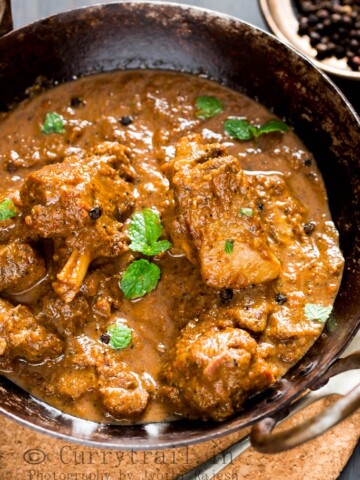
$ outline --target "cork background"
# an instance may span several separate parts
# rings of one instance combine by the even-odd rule
[[[0,417],[0,480],[175,480],[206,460],[216,455],[245,435],[248,431],[243,431],[202,444],[174,449],[143,451],[104,450],[85,447],[65,441],[57,440],[24,427],[4,417]],[[223,470],[213,478],[221,480],[336,480],[360,438],[360,409],[355,414],[322,436],[302,446],[281,454],[269,455],[261,455],[251,448],[235,459],[229,454],[225,456],[218,456],[213,462],[223,464]],[[282,424],[280,428],[286,428],[315,414],[336,400],[336,397],[330,397],[311,406]],[[200,473],[196,478],[200,480],[209,480],[209,476]]]

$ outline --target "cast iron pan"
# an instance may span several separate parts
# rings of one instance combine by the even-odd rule
[[[136,3],[110,4],[75,10],[48,18],[7,34],[0,39],[0,105],[4,110],[15,101],[24,97],[24,93],[40,75],[52,82],[62,82],[93,73],[122,69],[155,68],[202,74],[258,100],[288,122],[315,156],[326,183],[333,218],[340,233],[341,247],[346,260],[344,276],[333,314],[324,332],[309,353],[274,387],[252,399],[240,413],[223,423],[185,421],[139,426],[120,426],[102,425],[70,417],[36,400],[4,378],[0,378],[0,411],[9,417],[42,432],[93,446],[142,449],[179,446],[206,440],[235,431],[265,419],[258,423],[252,440],[260,448],[267,441],[263,434],[273,422],[266,419],[284,411],[291,401],[322,377],[351,340],[360,324],[360,223],[359,120],[350,105],[329,79],[303,57],[268,34],[236,19],[204,10],[174,4]],[[0,18],[3,13],[3,33],[10,28],[8,4],[7,0],[0,0]],[[346,363],[335,363],[329,375],[335,370],[360,367],[359,356]],[[360,390],[347,401],[346,414],[360,405]]]

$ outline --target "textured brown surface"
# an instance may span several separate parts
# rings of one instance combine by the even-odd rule
[[[175,479],[208,458],[216,454],[242,436],[243,432],[235,434],[202,444],[183,448],[142,452],[103,450],[84,447],[50,438],[23,427],[1,416],[0,421],[0,480],[23,480],[27,479],[46,480],[119,480],[123,479],[160,480]],[[237,459],[233,459],[229,456],[222,460],[229,464],[215,479],[244,480],[336,480],[352,452],[359,438],[360,432],[360,410],[350,418],[323,436],[303,446],[282,454],[272,455],[261,455],[250,449]],[[312,406],[289,421],[284,423],[282,428],[292,425],[298,420],[314,414],[334,400],[328,399]],[[206,480],[206,476],[198,476],[202,480]]]

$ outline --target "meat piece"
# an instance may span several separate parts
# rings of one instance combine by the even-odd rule
[[[8,293],[18,293],[28,289],[46,276],[46,272],[45,263],[41,256],[27,243],[16,242],[12,242],[6,245],[0,246],[0,291],[5,291]]]
[[[58,257],[57,250],[66,248],[71,253],[53,285],[54,289],[63,300],[70,302],[79,290],[91,261],[99,257],[114,257],[127,250],[127,235],[122,232],[123,220],[132,211],[133,199],[131,182],[134,178],[134,173],[131,168],[126,148],[116,143],[106,142],[94,148],[85,158],[68,157],[61,163],[46,166],[30,174],[26,179],[20,192],[26,224],[32,233],[43,238],[54,239],[55,249],[54,259]]]
[[[198,322],[191,322],[182,330],[163,372],[165,381],[168,385],[162,392],[174,403],[181,413],[191,417],[206,419],[210,418],[219,421],[224,419],[238,410],[249,393],[263,389],[274,381],[275,377],[271,367],[259,356],[257,342],[244,330],[228,326],[219,326],[219,321],[215,319],[210,314],[205,316]]]
[[[131,371],[125,363],[119,362],[108,356],[100,367],[98,367],[99,379],[99,391],[101,400],[106,411],[114,417],[118,419],[136,418],[144,412],[150,399],[151,385],[147,385],[141,377],[141,376]]]
[[[55,382],[56,390],[57,394],[62,397],[66,397],[74,400],[78,399],[89,391],[94,389],[97,385],[97,376],[93,368],[83,368],[79,369],[66,370],[60,373]]]
[[[281,271],[280,263],[270,247],[266,233],[261,223],[256,203],[256,191],[236,158],[226,155],[225,148],[217,144],[201,145],[198,135],[183,138],[178,146],[176,158],[168,166],[166,170],[171,182],[175,203],[175,208],[168,226],[174,245],[183,249],[191,262],[199,265],[203,279],[210,286],[216,288],[242,288],[252,284],[257,284],[276,279]],[[230,251],[226,251],[226,243],[231,245]]]
[[[40,311],[37,315],[44,325],[47,325],[58,332],[62,337],[66,336],[70,336],[74,334],[78,328],[82,327],[92,319],[92,314],[87,300],[80,294],[74,298],[71,302],[67,303],[52,292],[43,298],[43,302]]]
[[[55,358],[59,356],[62,352],[63,346],[59,338],[54,334],[41,325],[28,308],[22,305],[14,307],[8,302],[0,299],[0,338],[2,341],[2,355],[6,355],[10,358],[21,358],[32,363],[36,363]],[[7,345],[4,349],[4,343]]]
[[[58,393],[64,392],[69,397],[76,398],[75,380],[78,374],[85,372],[87,378],[80,382],[81,395],[90,389],[95,388],[98,392],[100,400],[106,412],[118,419],[131,419],[139,417],[145,410],[154,390],[154,385],[138,374],[131,371],[127,364],[119,360],[119,352],[110,351],[108,346],[98,341],[93,340],[85,335],[81,335],[77,337],[69,337],[67,341],[64,364],[63,362],[64,373]],[[97,379],[95,386],[92,379],[93,371]],[[69,374],[75,371],[79,373]]]
[[[305,209],[295,197],[291,193],[284,179],[277,175],[267,175],[259,174],[251,178],[256,190],[256,194],[259,204],[263,205],[261,216],[264,228],[273,242],[273,246],[275,250],[279,247],[282,251],[287,248],[296,246],[297,250],[296,240],[304,240],[306,236],[303,229],[303,225],[305,221]]]
[[[242,328],[252,332],[259,333],[263,331],[266,327],[267,323],[268,315],[270,311],[269,303],[265,300],[260,300],[250,307],[246,308],[235,307],[226,309],[226,315],[228,318],[233,320],[236,327]]]
[[[0,221],[0,244],[3,245],[10,243],[16,239],[21,239],[24,243],[28,237],[28,233],[21,216],[21,204],[19,190],[9,189],[5,191],[0,190],[0,205],[6,200],[11,200],[15,207],[16,215],[13,217]],[[2,175],[0,178],[2,179]]]
[[[70,336],[67,338],[66,347],[65,362],[64,367],[72,369],[94,367],[100,367],[104,362],[104,357],[107,347],[101,342],[93,340],[88,335],[83,334],[78,336]]]

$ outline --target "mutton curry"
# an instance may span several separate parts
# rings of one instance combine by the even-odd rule
[[[329,316],[340,283],[343,264],[336,231],[329,212],[323,182],[314,159],[289,126],[253,100],[203,78],[178,73],[155,71],[129,71],[95,75],[45,90],[34,86],[27,99],[1,116],[0,131],[0,372],[39,398],[71,415],[102,422],[149,422],[186,416],[192,418],[224,420],[242,407],[245,398],[271,385],[302,357],[321,333]]]

